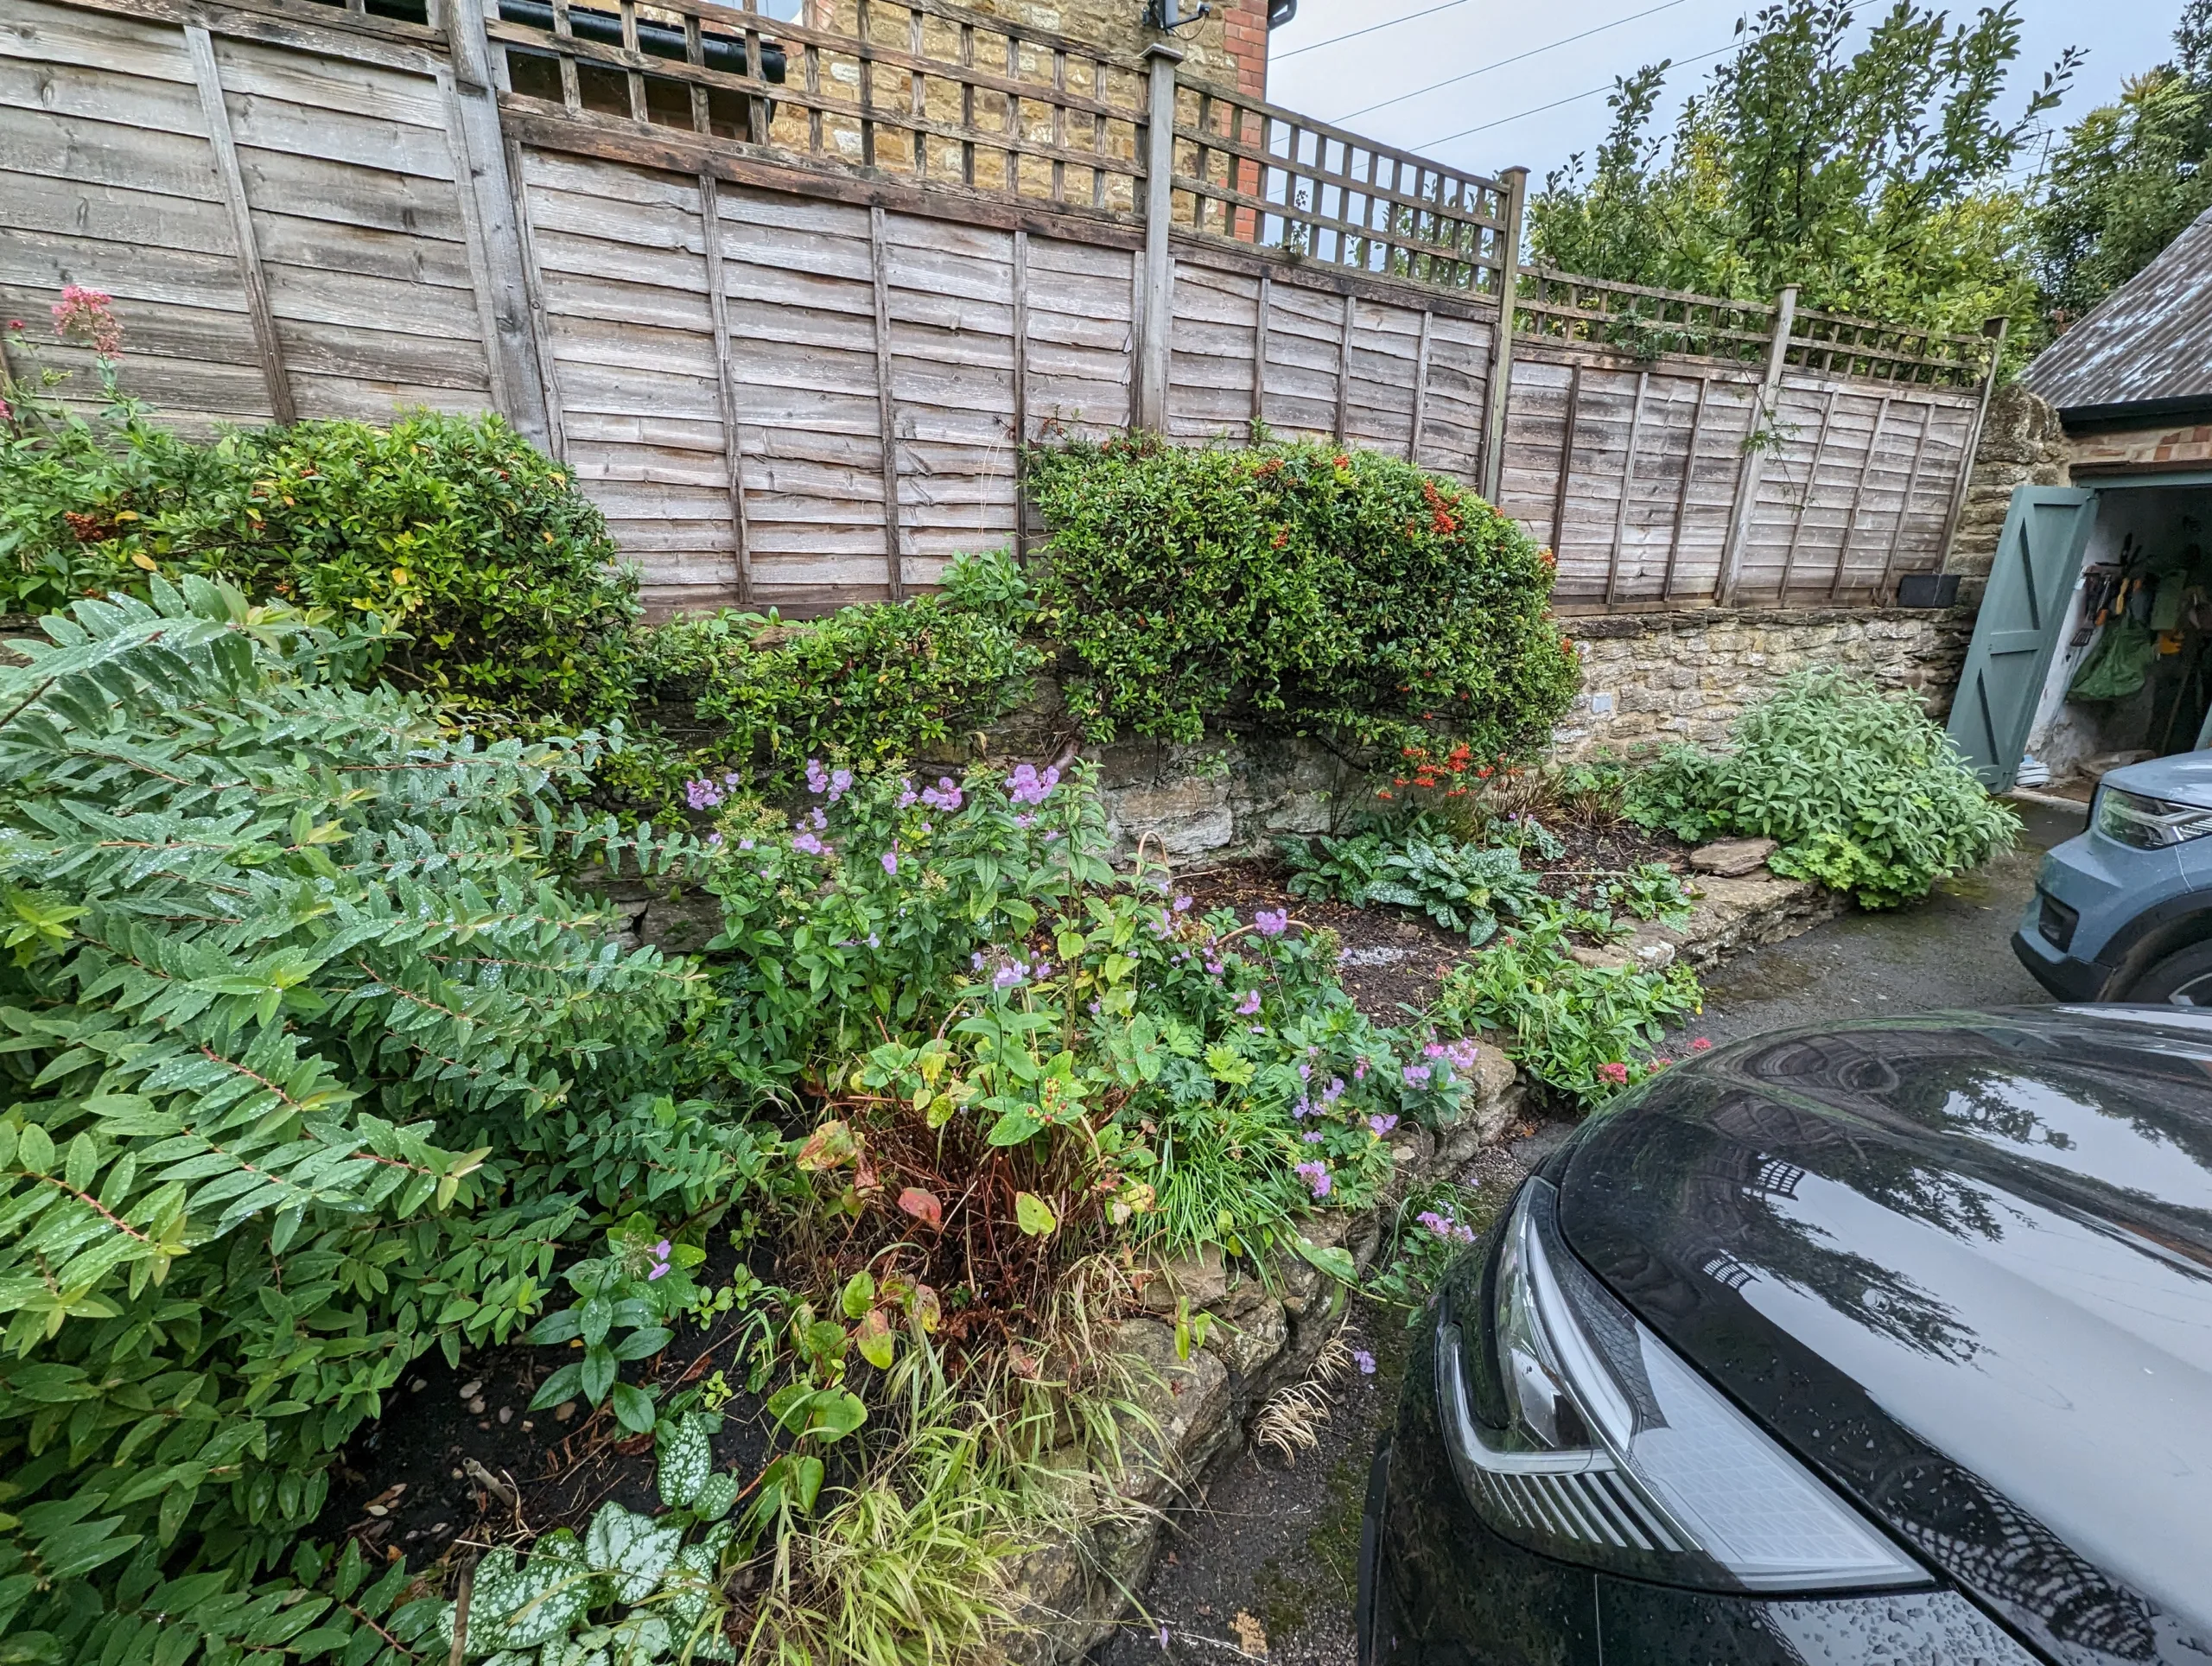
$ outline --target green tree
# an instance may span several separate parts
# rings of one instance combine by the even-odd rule
[[[1589,276],[1756,300],[1795,283],[1805,305],[1961,331],[2000,312],[2027,324],[2037,316],[2037,289],[2024,245],[2028,202],[2005,179],[2070,78],[2076,55],[2069,50],[2009,121],[1999,111],[2010,67],[2019,56],[2019,23],[2011,0],[1965,24],[1899,0],[1854,49],[1853,12],[1834,0],[1783,0],[1739,25],[1746,38],[1685,107],[1670,140],[1649,132],[1668,62],[1621,79],[1611,99],[1615,123],[1589,167],[1579,156],[1549,178],[1530,207],[1533,243],[1541,264]]]
[[[2212,0],[2190,0],[2175,32],[2176,58],[2129,80],[2118,103],[2098,107],[2068,130],[2052,160],[2034,225],[2034,251],[2051,308],[2061,322],[2088,309],[2143,268],[2212,202]]]

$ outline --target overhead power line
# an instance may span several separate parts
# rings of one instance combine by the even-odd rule
[[[1542,45],[1501,60],[1413,90],[1333,118],[1339,124],[1480,76],[1683,4],[1687,0],[1663,0],[1661,3],[1631,15]]]
[[[1313,51],[1383,30],[1465,4],[1468,0],[1445,0],[1445,3],[1406,16],[1312,42],[1273,55],[1273,60],[1277,62]]]
[[[1510,116],[1477,124],[1446,136],[1422,142],[1415,149],[1424,151],[1537,114],[1611,92],[1617,83],[1610,82]],[[1694,56],[1670,60],[1670,67],[1677,67],[1706,62],[1737,49],[1740,42],[1732,41],[1727,45]]]

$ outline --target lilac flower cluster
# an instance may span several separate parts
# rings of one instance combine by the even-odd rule
[[[896,806],[902,811],[918,802],[931,809],[946,813],[957,812],[965,799],[960,786],[949,777],[940,777],[937,785],[917,790],[910,779],[902,782],[902,792]]]
[[[1032,805],[1041,805],[1061,779],[1058,767],[1049,767],[1040,774],[1032,765],[1025,763],[1015,766],[1007,778],[1008,796],[1014,803]]]
[[[1000,962],[993,972],[991,981],[994,988],[1002,990],[1021,987],[1033,978],[1040,980],[1049,976],[1052,970],[1051,963],[1041,959],[1033,965],[1016,956],[1010,956]],[[971,967],[979,974],[990,966],[990,960],[979,950],[971,956]]]
[[[720,806],[729,792],[740,786],[741,779],[736,772],[726,772],[718,781],[709,776],[686,781],[685,794],[688,804],[693,811],[702,811]]]
[[[1455,1074],[1465,1075],[1473,1071],[1479,1055],[1479,1048],[1472,1039],[1464,1037],[1448,1043],[1430,1042],[1424,1048],[1424,1055],[1431,1060],[1441,1059],[1447,1062]]]
[[[827,795],[828,802],[834,804],[853,787],[855,778],[851,771],[842,767],[827,771],[818,759],[809,759],[806,767],[806,781],[809,791],[817,795]]]
[[[1255,925],[1262,936],[1270,938],[1281,936],[1287,930],[1288,916],[1287,910],[1271,912],[1262,909],[1255,913]]]
[[[1422,1211],[1417,1218],[1418,1222],[1444,1241],[1472,1243],[1477,1235],[1472,1228],[1457,1222],[1451,1215],[1432,1210]]]

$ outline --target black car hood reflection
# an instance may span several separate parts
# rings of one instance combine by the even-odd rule
[[[2062,1660],[2212,1662],[2212,1024],[2165,1009],[2059,1009],[1849,1026],[1746,1042],[1670,1075],[1583,1132],[1562,1177],[1561,1224],[1573,1249],[1658,1331],[1925,1558]]]

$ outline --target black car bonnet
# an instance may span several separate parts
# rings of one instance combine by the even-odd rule
[[[2060,1009],[1849,1025],[1745,1042],[1662,1078],[1583,1133],[1563,1173],[1561,1224],[1576,1252],[1676,1348],[1928,1561],[2012,1621],[2029,1638],[2068,1661],[2212,1661],[2212,1023],[2170,1009]]]

